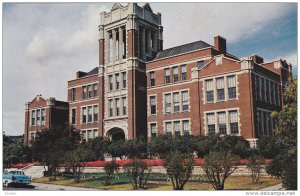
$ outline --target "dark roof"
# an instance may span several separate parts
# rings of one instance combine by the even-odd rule
[[[212,46],[202,41],[197,41],[195,42],[194,42],[186,44],[171,48],[164,50],[159,52],[154,59],[155,60],[168,57],[185,53],[201,49],[209,47],[211,47]]]
[[[99,72],[98,67],[96,67],[90,71],[86,74],[85,73],[84,77],[92,75],[98,74],[98,70]]]

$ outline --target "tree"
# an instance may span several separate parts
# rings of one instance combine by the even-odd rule
[[[95,160],[103,160],[105,159],[104,155],[107,151],[107,147],[109,142],[108,139],[99,137],[96,138],[92,140],[87,143],[90,147],[92,151],[92,159]]]
[[[167,174],[171,179],[174,191],[175,190],[183,190],[185,185],[190,177],[191,177],[194,166],[194,158],[192,154],[183,154],[179,152],[172,152],[172,153],[168,155],[164,161],[164,166],[166,170]]]
[[[143,189],[145,186],[147,182],[148,177],[150,174],[151,170],[152,169],[148,167],[146,163],[139,159],[135,159],[130,163],[128,163],[123,166],[124,171],[127,173],[127,177],[128,176],[133,187],[133,189]]]
[[[283,146],[279,153],[269,166],[267,164],[267,172],[274,176],[280,176],[283,181],[283,187],[289,190],[297,190],[297,79],[290,78],[286,86],[284,94],[285,100],[286,102],[281,112],[272,112],[272,117],[277,120],[275,132],[275,136],[278,140]]]
[[[107,145],[107,151],[111,156],[114,160],[115,157],[120,157],[120,158],[126,154],[124,148],[124,141],[122,140],[118,140],[116,141],[109,141]]]
[[[105,178],[105,182],[104,184],[105,186],[110,185],[111,185],[112,180],[115,175],[117,171],[118,173],[119,165],[115,162],[117,161],[112,160],[114,161],[108,162],[106,163],[104,167],[105,174],[106,174]]]
[[[252,153],[249,158],[249,163],[248,161],[247,168],[249,169],[251,173],[252,183],[256,183],[259,182],[260,178],[261,171],[263,168],[264,161],[263,160],[260,156],[255,153]]]
[[[236,170],[239,159],[236,155],[234,155],[229,151],[212,151],[210,154],[205,157],[203,166],[202,167],[209,181],[212,185],[215,190],[223,190],[226,179]]]
[[[124,150],[124,154],[129,158],[142,158],[146,157],[147,153],[147,145],[146,141],[140,138],[141,139],[137,139],[127,140],[125,141],[123,146]]]
[[[259,151],[260,155],[267,159],[274,159],[280,152],[280,151],[283,147],[282,143],[274,136],[261,136],[257,142],[257,148]]]

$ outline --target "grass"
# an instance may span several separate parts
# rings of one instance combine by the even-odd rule
[[[49,181],[46,177],[35,179],[33,179],[33,182],[42,183],[62,185],[69,186],[90,188],[102,190],[133,190],[132,186],[129,180],[123,172],[117,175],[121,178],[114,180],[112,185],[106,186],[103,185],[103,181],[97,180],[81,179],[81,183],[75,183],[73,179],[70,179],[61,177],[57,177],[57,181]],[[225,183],[225,190],[256,190],[281,183],[280,179],[269,177],[262,177],[259,183],[251,183],[251,176],[230,176]],[[149,181],[144,189],[148,190],[173,190],[171,182]],[[188,190],[213,190],[213,188],[209,183],[204,183],[188,182],[183,189]]]

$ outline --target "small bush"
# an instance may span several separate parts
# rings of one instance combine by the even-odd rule
[[[116,162],[117,161],[110,161],[112,162],[107,162],[104,167],[105,173],[106,174],[105,179],[104,185],[106,186],[111,185],[111,183],[116,173],[118,172],[119,166]]]
[[[249,158],[249,163],[248,161],[247,167],[250,171],[251,173],[252,183],[256,183],[259,182],[261,171],[263,167],[264,160],[259,156],[255,154],[252,154]]]

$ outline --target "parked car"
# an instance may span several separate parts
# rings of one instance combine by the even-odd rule
[[[27,185],[31,183],[31,177],[26,175],[25,174],[23,171],[17,170],[13,170],[7,171],[9,170],[4,170],[3,175],[3,182],[4,186],[10,186],[14,184],[20,184]]]

